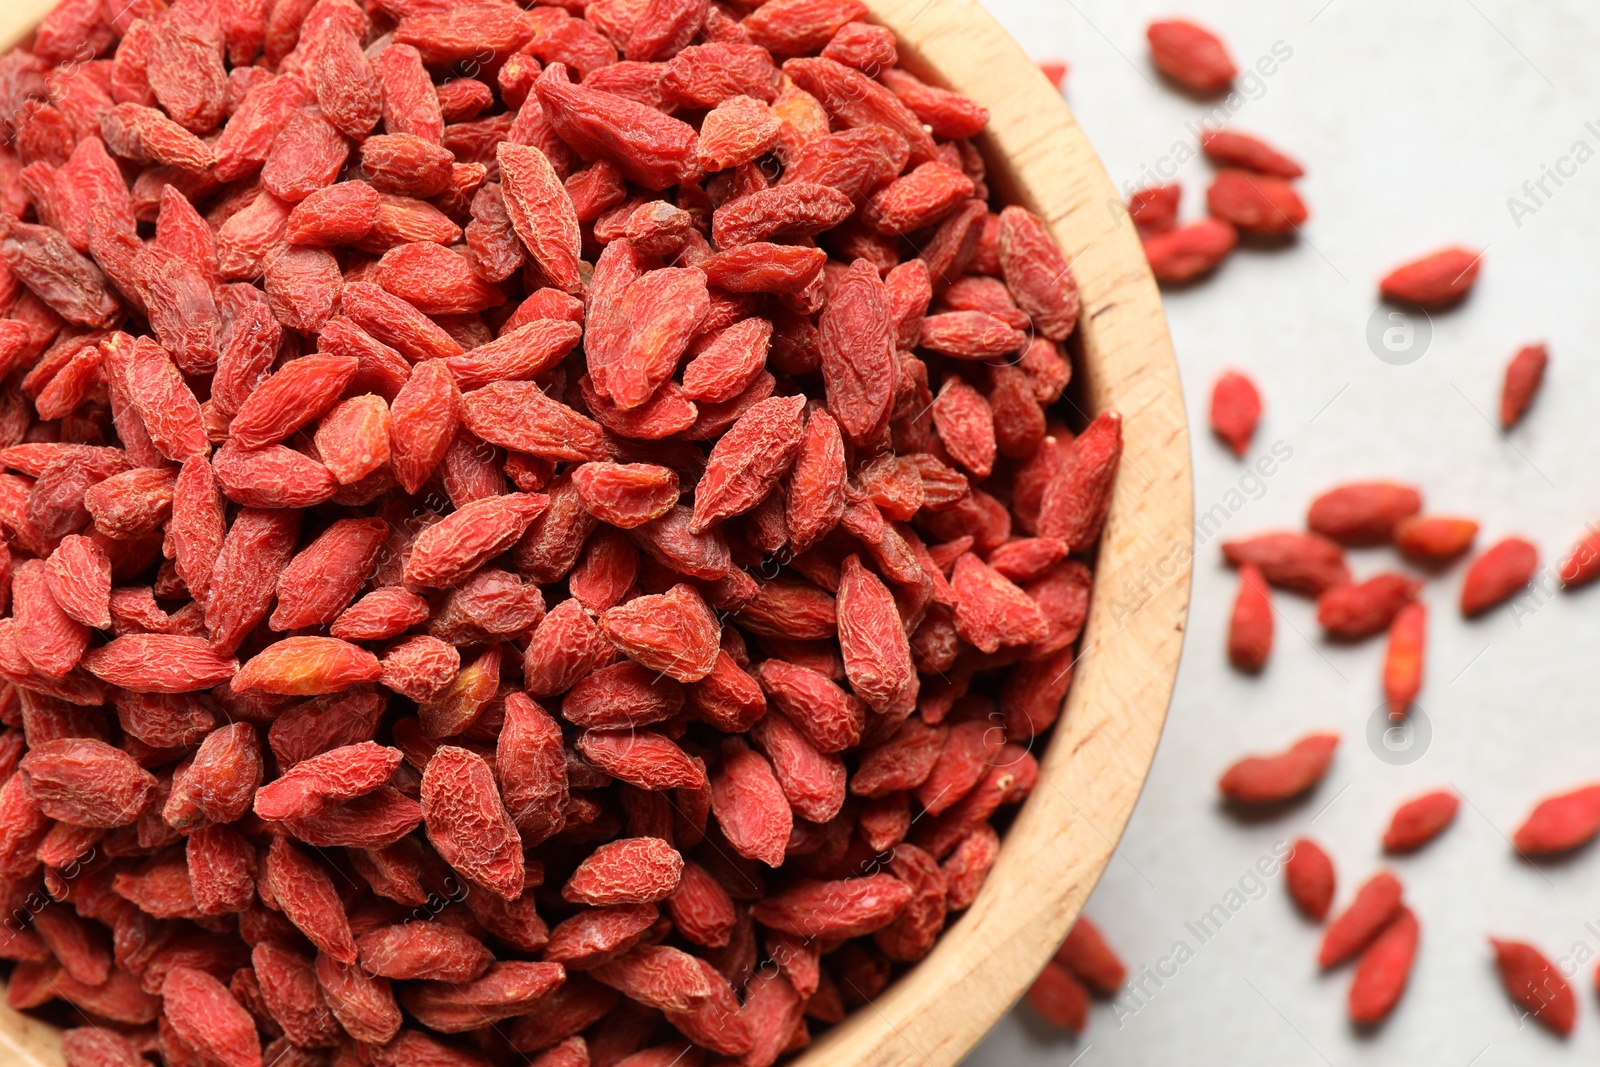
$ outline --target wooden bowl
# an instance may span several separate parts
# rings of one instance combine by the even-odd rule
[[[932,953],[873,1002],[821,1036],[796,1062],[796,1067],[947,1066],[959,1061],[1024,992],[1072,923],[1115,849],[1150,768],[1175,681],[1187,612],[1192,552],[1192,490],[1188,438],[1181,388],[1158,292],[1119,196],[1061,97],[1017,44],[975,0],[865,0],[874,19],[897,34],[902,65],[927,80],[961,92],[989,109],[991,121],[981,140],[992,186],[1002,201],[1023,204],[1044,218],[1071,262],[1083,301],[1076,366],[1091,411],[1117,410],[1124,417],[1124,454],[1095,569],[1094,597],[1066,710],[1041,758],[1041,779],[1004,838],[998,861],[973,906],[944,933]],[[61,1065],[60,1043],[50,1027],[0,1006],[0,1063]],[[7,0],[0,14],[0,51],[22,41],[55,0]]]

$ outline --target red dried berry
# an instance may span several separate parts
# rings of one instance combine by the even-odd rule
[[[1383,672],[1383,687],[1391,719],[1403,718],[1422,687],[1426,646],[1426,606],[1420,602],[1413,601],[1399,610],[1390,626]]]
[[[1471,563],[1464,578],[1460,599],[1461,614],[1470,617],[1484,612],[1513,597],[1532,580],[1538,567],[1538,549],[1531,543],[1518,537],[1509,537],[1488,548]]]
[[[1200,95],[1215,95],[1230,86],[1237,74],[1237,69],[1223,42],[1215,34],[1192,22],[1180,19],[1151,22],[1146,32],[1150,46],[1152,62],[1159,71],[1186,89]]]
[[[1160,282],[1186,283],[1216,270],[1238,244],[1238,232],[1232,224],[1220,218],[1208,218],[1193,223],[1144,236],[1143,249],[1154,276]]]
[[[1357,954],[1383,929],[1402,907],[1402,885],[1390,872],[1380,871],[1358,889],[1355,896],[1342,912],[1330,922],[1324,934],[1318,957],[1319,965],[1324,968],[1335,966]]]
[[[1527,943],[1491,938],[1490,943],[1495,953],[1496,965],[1507,993],[1515,1003],[1552,1031],[1564,1036],[1570,1033],[1575,1023],[1577,1007],[1570,985],[1553,964],[1535,947]]]
[[[1386,482],[1365,482],[1345,485],[1323,493],[1312,502],[1307,514],[1307,525],[1313,531],[1346,545],[1362,545],[1386,543],[1392,540],[1397,523],[1420,513],[1422,505],[1420,493],[1412,487]]]
[[[1420,926],[1413,912],[1403,906],[1398,913],[1362,953],[1347,997],[1348,1013],[1353,1023],[1369,1026],[1379,1023],[1390,1013],[1404,991],[1415,957],[1420,934]]]
[[[1379,286],[1381,295],[1387,300],[1414,305],[1431,310],[1449,306],[1465,298],[1475,283],[1482,261],[1482,253],[1458,247],[1444,249],[1397,268],[1382,279]]]
[[[1267,175],[1229,169],[1219,171],[1207,191],[1207,204],[1211,214],[1225,220],[1241,231],[1258,236],[1277,237],[1296,232],[1308,217],[1308,209],[1288,181]]]
[[[1264,667],[1271,651],[1274,626],[1273,609],[1266,580],[1259,568],[1247,563],[1240,568],[1240,583],[1231,614],[1228,635],[1228,654],[1231,663],[1240,670],[1255,673]]]
[[[1383,848],[1390,852],[1414,851],[1432,840],[1452,822],[1459,808],[1460,799],[1452,790],[1439,790],[1425,794],[1403,804],[1395,810],[1383,837]]]
[[[1289,590],[1315,596],[1334,586],[1348,583],[1349,575],[1342,549],[1335,543],[1315,534],[1287,533],[1271,533],[1240,541],[1225,542],[1222,546],[1224,557],[1229,564],[1238,567],[1248,564],[1258,567],[1269,583]]]
[[[1320,922],[1326,916],[1334,896],[1336,885],[1335,870],[1331,859],[1323,849],[1308,838],[1299,838],[1293,843],[1290,854],[1284,863],[1285,881],[1288,892],[1298,908],[1309,918]]]
[[[1386,630],[1400,611],[1417,596],[1422,583],[1402,575],[1389,573],[1377,575],[1361,583],[1334,586],[1320,595],[1317,601],[1317,620],[1331,636],[1352,640],[1363,638]]]
[[[524,866],[520,837],[500,796],[491,768],[483,758],[463,748],[440,746],[424,768],[421,791],[424,820],[429,838],[444,860],[465,877],[510,901],[522,893]]]
[[[1523,346],[1506,366],[1500,406],[1500,420],[1502,428],[1509,429],[1519,422],[1535,398],[1542,383],[1548,361],[1548,352],[1543,344]]]
[[[1260,139],[1235,130],[1208,129],[1203,131],[1200,138],[1202,150],[1209,159],[1220,166],[1235,167],[1283,179],[1295,179],[1303,176],[1305,172],[1300,164]]]
[[[1512,843],[1521,852],[1531,856],[1563,852],[1577,847],[1600,833],[1600,786],[1590,785],[1545,799],[1538,804],[1514,834]]]
[[[1325,774],[1338,742],[1338,734],[1325,733],[1308,735],[1283,752],[1269,756],[1252,756],[1242,759],[1229,768],[1219,780],[1219,789],[1226,798],[1242,804],[1267,804],[1291,800],[1316,785]]]
[[[1253,382],[1240,372],[1229,371],[1218,378],[1213,387],[1210,411],[1210,420],[1213,431],[1228,444],[1237,456],[1244,457],[1261,416],[1262,406],[1260,395]]]

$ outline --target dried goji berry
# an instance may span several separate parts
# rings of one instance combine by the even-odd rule
[[[1291,184],[1281,178],[1234,169],[1226,169],[1218,172],[1207,192],[1207,205],[1212,214],[1227,221],[1241,231],[1259,236],[1276,237],[1295,232],[1308,218],[1308,210]]]
[[[1518,537],[1507,537],[1487,549],[1471,563],[1464,578],[1460,598],[1460,607],[1463,615],[1470,616],[1480,614],[1513,597],[1532,580],[1538,567],[1538,549],[1531,543]]]
[[[1382,279],[1379,287],[1381,295],[1388,300],[1433,309],[1449,306],[1463,299],[1470,291],[1481,267],[1482,253],[1457,247],[1441,250],[1395,269]]]
[[[1398,719],[1404,716],[1420,691],[1423,683],[1427,617],[1426,606],[1420,602],[1413,601],[1400,609],[1390,625],[1383,674],[1383,687],[1391,718]]]
[[[1538,804],[1514,834],[1512,843],[1521,852],[1532,856],[1567,851],[1584,843],[1600,832],[1600,785],[1589,785],[1545,799]]]
[[[1229,768],[1219,781],[1219,789],[1228,799],[1245,804],[1265,804],[1290,800],[1314,786],[1325,775],[1338,742],[1338,734],[1325,733],[1308,735],[1283,752],[1269,756],[1252,756],[1242,759]]]
[[[1538,393],[1548,362],[1548,351],[1544,344],[1536,344],[1522,347],[1507,365],[1505,372],[1500,405],[1500,420],[1502,428],[1509,429],[1520,421]]]
[[[681,682],[695,682],[710,673],[719,652],[720,625],[699,594],[687,584],[678,584],[663,594],[641,596],[606,612],[600,619],[601,629],[615,645],[631,658],[646,667]]]
[[[200,1055],[230,1067],[254,1067],[261,1062],[260,1045],[255,1023],[245,1009],[221,982],[206,972],[187,967],[174,967],[167,975],[161,987],[163,1018],[184,1042]]]
[[[1237,74],[1237,69],[1224,44],[1215,34],[1188,20],[1174,19],[1151,22],[1146,31],[1151,51],[1152,62],[1159,71],[1190,91],[1204,95],[1216,94],[1231,85]]]
[[[1490,943],[1495,953],[1497,968],[1507,993],[1515,1003],[1552,1031],[1564,1036],[1570,1033],[1575,1021],[1577,1008],[1576,999],[1567,981],[1553,964],[1535,947],[1524,942],[1491,938]]]
[[[1180,283],[1191,281],[1217,269],[1238,244],[1238,232],[1232,224],[1220,218],[1207,218],[1196,222],[1143,236],[1143,248],[1152,272],[1158,281]]]
[[[1228,654],[1231,663],[1240,670],[1254,673],[1263,669],[1271,651],[1274,627],[1273,610],[1265,577],[1257,566],[1247,563],[1239,569],[1240,585],[1232,609],[1228,633]]]
[[[1307,514],[1307,525],[1311,530],[1344,544],[1361,545],[1385,543],[1391,540],[1398,523],[1419,513],[1422,506],[1420,493],[1412,487],[1388,482],[1364,482],[1344,485],[1323,493],[1312,502]]]
[[[1442,515],[1412,515],[1395,524],[1394,536],[1395,546],[1409,557],[1429,563],[1439,563],[1456,558],[1472,546],[1472,539],[1478,536],[1478,525],[1469,518],[1449,518]]]
[[[19,779],[36,809],[47,817],[85,827],[115,827],[130,824],[143,810],[156,784],[154,777],[138,766],[126,752],[91,737],[72,737],[35,743],[18,765]]]
[[[423,813],[429,839],[446,862],[467,878],[507,899],[515,899],[522,892],[524,868],[520,839],[498,791],[491,768],[481,757],[462,748],[443,746],[435,752],[424,771],[422,785]]]
[[[1090,1001],[1087,989],[1067,968],[1053,961],[1048,961],[1025,993],[1025,998],[1034,1011],[1049,1024],[1076,1033],[1081,1033],[1086,1023]]]
[[[562,898],[571,902],[598,906],[657,903],[669,897],[678,886],[684,865],[682,857],[666,841],[656,838],[620,838],[599,846],[580,864],[562,889]]]
[[[1419,592],[1422,583],[1399,574],[1384,573],[1360,583],[1334,586],[1321,594],[1317,601],[1317,620],[1331,636],[1347,639],[1359,639],[1387,630],[1395,617]]]
[[[1298,178],[1305,174],[1305,168],[1259,138],[1233,130],[1214,130],[1207,130],[1200,135],[1200,147],[1212,162],[1229,167],[1238,167],[1279,178]]]
[[[1323,849],[1308,838],[1299,838],[1293,843],[1291,851],[1284,864],[1286,886],[1291,898],[1299,909],[1309,918],[1320,921],[1325,917],[1331,905],[1335,891],[1335,870],[1331,860]]]
[[[1245,540],[1225,542],[1222,547],[1224,558],[1233,566],[1256,565],[1270,584],[1316,597],[1331,587],[1347,583],[1350,577],[1340,545],[1318,535],[1285,532],[1260,535]]]
[[[1390,872],[1380,871],[1361,886],[1350,904],[1330,922],[1324,934],[1318,957],[1319,965],[1325,968],[1334,966],[1357,954],[1389,923],[1402,906],[1402,885]]]
[[[1235,371],[1229,371],[1218,378],[1213,387],[1210,411],[1210,420],[1213,431],[1226,442],[1237,456],[1244,457],[1260,419],[1262,408],[1261,398],[1253,382],[1247,376]]]
[[[1386,851],[1397,852],[1414,851],[1430,841],[1445,829],[1454,818],[1459,808],[1460,798],[1451,790],[1438,790],[1413,799],[1403,804],[1395,810],[1383,837],[1383,846]]]
[[[1421,928],[1410,908],[1403,907],[1362,953],[1347,998],[1349,1017],[1359,1025],[1374,1025],[1386,1017],[1404,992],[1415,956]]]

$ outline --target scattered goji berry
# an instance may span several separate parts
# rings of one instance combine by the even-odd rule
[[[1308,217],[1308,209],[1291,184],[1281,178],[1234,169],[1226,169],[1218,172],[1207,191],[1207,206],[1212,215],[1227,221],[1240,231],[1258,236],[1280,237],[1297,231]]]
[[[1263,669],[1271,651],[1274,627],[1273,610],[1266,580],[1258,566],[1247,563],[1239,567],[1240,583],[1230,619],[1228,635],[1228,656],[1234,666],[1243,671],[1254,673]]]
[[[1236,455],[1242,458],[1246,453],[1261,416],[1262,404],[1259,392],[1251,379],[1239,372],[1229,371],[1219,377],[1213,387],[1210,410],[1210,420],[1213,431],[1226,442]]]
[[[1406,555],[1423,562],[1438,563],[1453,559],[1470,548],[1478,530],[1478,524],[1472,520],[1454,517],[1415,515],[1402,520],[1394,527],[1393,538],[1396,546]]]
[[[1556,967],[1535,947],[1525,942],[1489,938],[1501,980],[1509,997],[1521,1008],[1552,1031],[1563,1036],[1570,1034],[1576,1019],[1576,999],[1569,984]]]
[[[1457,794],[1450,790],[1437,790],[1423,795],[1406,802],[1396,809],[1383,836],[1383,848],[1390,852],[1405,852],[1419,849],[1443,831],[1453,820],[1459,808],[1460,800]]]
[[[1513,845],[1521,852],[1530,856],[1562,852],[1578,847],[1600,833],[1600,785],[1590,785],[1547,798],[1539,803],[1513,835]]]
[[[1323,592],[1317,599],[1317,616],[1319,624],[1331,635],[1343,639],[1356,640],[1387,630],[1398,613],[1416,597],[1421,587],[1420,582],[1399,574],[1387,573],[1377,575],[1363,582],[1335,586]]]
[[[1331,905],[1336,887],[1335,870],[1331,859],[1323,849],[1310,839],[1302,837],[1293,842],[1290,854],[1284,864],[1286,886],[1291,898],[1299,909],[1309,918],[1320,921],[1325,917]]]
[[[1415,957],[1420,936],[1420,925],[1411,909],[1402,906],[1396,915],[1362,952],[1347,997],[1347,1009],[1351,1021],[1359,1025],[1370,1026],[1382,1021],[1393,1009],[1405,989]]]
[[[1245,170],[1282,179],[1294,179],[1304,176],[1305,170],[1299,163],[1257,137],[1237,131],[1221,129],[1207,129],[1200,134],[1201,149],[1209,159],[1222,166],[1241,168]]]
[[[1389,871],[1380,871],[1358,888],[1355,896],[1345,909],[1328,924],[1319,950],[1318,961],[1323,968],[1332,967],[1350,958],[1367,946],[1401,909],[1403,889],[1400,883]]]
[[[1226,798],[1243,804],[1269,804],[1293,799],[1316,785],[1326,773],[1338,742],[1338,734],[1321,733],[1307,736],[1284,751],[1275,755],[1245,757],[1227,769],[1219,781],[1219,789]]]
[[[1387,300],[1432,309],[1447,307],[1465,298],[1475,283],[1482,261],[1482,253],[1458,247],[1441,250],[1397,268],[1380,280],[1380,294]]]
[[[1388,482],[1364,482],[1344,485],[1323,493],[1312,502],[1307,514],[1307,525],[1313,531],[1345,545],[1381,544],[1391,541],[1398,523],[1419,513],[1422,506],[1421,494],[1412,487]]]
[[[1401,608],[1390,623],[1383,672],[1383,689],[1390,717],[1396,720],[1403,718],[1421,691],[1425,668],[1427,612],[1425,605],[1419,601],[1412,601]]]
[[[1285,532],[1259,535],[1245,540],[1225,542],[1222,547],[1224,558],[1233,566],[1256,565],[1270,584],[1296,592],[1318,597],[1329,588],[1349,582],[1349,572],[1339,545],[1319,535]]]
[[[1471,562],[1464,578],[1460,598],[1460,609],[1464,616],[1478,615],[1513,597],[1531,582],[1538,567],[1538,549],[1531,543],[1518,537],[1508,537],[1496,543]]]
[[[1513,357],[1506,367],[1500,405],[1500,420],[1502,428],[1509,429],[1519,422],[1535,398],[1541,385],[1548,363],[1548,351],[1544,344],[1524,346]]]
[[[1212,32],[1188,20],[1174,19],[1151,22],[1146,31],[1152,62],[1159,71],[1186,89],[1201,95],[1212,95],[1227,88],[1237,75],[1237,69],[1223,42]]]
[[[1161,282],[1186,283],[1207,274],[1218,268],[1238,244],[1238,231],[1232,224],[1221,218],[1207,218],[1196,222],[1143,236],[1143,248],[1154,277]]]

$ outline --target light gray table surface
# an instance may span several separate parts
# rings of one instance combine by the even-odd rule
[[[1143,991],[1095,1007],[1081,1039],[1050,1033],[1020,1007],[971,1055],[972,1067],[1153,1064],[1398,1064],[1453,1067],[1595,1062],[1600,1043],[1593,956],[1600,955],[1600,847],[1539,866],[1516,859],[1507,838],[1539,796],[1600,777],[1600,588],[1574,594],[1537,592],[1470,623],[1456,609],[1462,566],[1429,581],[1430,642],[1421,708],[1431,729],[1400,754],[1367,734],[1380,700],[1381,640],[1340,647],[1319,638],[1310,602],[1280,595],[1275,653],[1263,677],[1240,677],[1224,661],[1224,629],[1235,586],[1217,543],[1276,526],[1298,527],[1313,495],[1338,481],[1387,476],[1419,484],[1430,509],[1478,517],[1481,545],[1514,532],[1536,542],[1551,569],[1587,523],[1600,522],[1600,252],[1600,7],[1580,0],[1189,0],[1178,9],[1150,0],[985,0],[1034,57],[1071,63],[1065,95],[1119,188],[1131,189],[1196,145],[1194,126],[1211,108],[1166,89],[1149,67],[1142,28],[1151,18],[1186,13],[1222,33],[1243,69],[1276,52],[1282,58],[1241,97],[1229,123],[1280,144],[1309,168],[1300,186],[1313,214],[1300,239],[1284,249],[1240,251],[1213,280],[1166,296],[1192,423],[1197,513],[1223,505],[1197,556],[1188,642],[1166,731],[1137,812],[1087,908],[1128,962]],[[1313,962],[1320,931],[1294,914],[1279,875],[1257,880],[1253,867],[1299,833],[1311,833],[1335,857],[1342,905],[1352,887],[1386,862],[1401,878],[1423,928],[1421,952],[1404,1001],[1376,1034],[1355,1033],[1344,1017],[1349,967],[1321,976]],[[1485,267],[1470,302],[1427,323],[1428,343],[1382,361],[1367,340],[1378,276],[1411,256],[1454,242],[1486,248]],[[1304,805],[1277,819],[1245,825],[1218,809],[1214,779],[1231,760],[1328,728],[1345,737],[1327,780]],[[1567,1042],[1518,1020],[1499,987],[1485,940],[1490,933],[1535,941],[1571,973],[1581,1012]],[[1223,449],[1204,426],[1211,382],[1227,366],[1249,371],[1267,402],[1251,461],[1276,449],[1287,456],[1264,478]],[[1421,855],[1386,860],[1377,841],[1395,803],[1437,786],[1453,786],[1465,799],[1456,825]],[[1517,346],[1538,339],[1552,347],[1546,389],[1523,426],[1502,436],[1495,421],[1502,367]],[[1211,167],[1196,158],[1176,165],[1187,219],[1201,215]],[[1399,565],[1387,549],[1352,553],[1358,576]],[[1234,905],[1221,929],[1202,939],[1191,925],[1216,905]]]

